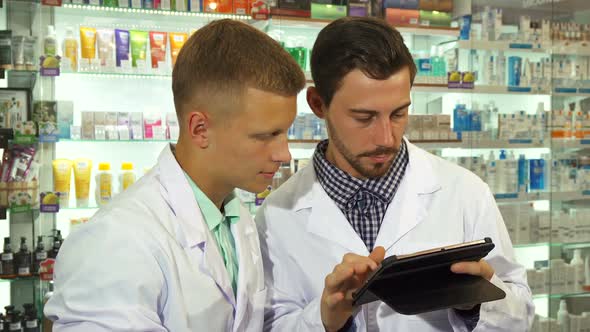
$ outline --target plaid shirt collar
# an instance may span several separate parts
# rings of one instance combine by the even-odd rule
[[[364,180],[355,178],[338,168],[326,159],[326,152],[328,145],[328,140],[324,140],[318,144],[313,157],[313,164],[318,180],[328,195],[336,204],[341,210],[346,211],[351,209],[355,203],[354,197],[361,191],[369,194],[376,199],[384,203],[388,204],[392,201],[396,190],[392,190],[395,180],[402,177],[405,172],[409,159],[406,143],[403,139],[400,150],[387,173],[383,176]]]

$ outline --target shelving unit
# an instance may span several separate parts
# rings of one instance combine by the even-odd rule
[[[275,16],[267,21],[256,21],[245,15],[176,12],[172,11],[102,7],[68,4],[53,9],[36,3],[9,0],[6,4],[17,17],[25,7],[31,11],[29,21],[16,24],[14,31],[42,36],[49,21],[56,26],[58,40],[63,40],[66,27],[90,26],[100,28],[124,28],[146,30],[191,32],[213,20],[225,18],[239,20],[252,25],[287,43],[293,38],[310,50],[319,31],[332,21],[281,16]],[[74,102],[74,125],[80,125],[81,111],[128,111],[166,113],[174,112],[170,88],[171,71],[169,58],[166,69],[157,72],[152,70],[125,72],[116,69],[73,72],[63,71],[57,79],[39,77],[34,93],[35,100],[66,100]],[[460,99],[468,105],[496,102],[502,114],[524,110],[533,115],[538,101],[543,101],[550,110],[562,106],[564,100],[579,101],[590,96],[590,91],[577,82],[575,87],[548,86],[544,87],[516,87],[476,84],[473,89],[450,88],[445,84],[428,84],[433,81],[421,76],[412,88],[413,114],[432,114],[426,105],[441,97],[441,112],[451,115],[453,103]],[[395,26],[402,34],[411,51],[430,51],[431,47],[454,45],[459,55],[459,66],[467,71],[471,69],[459,51],[500,51],[525,57],[542,57],[567,56],[590,57],[590,43],[577,42],[526,43],[515,41],[458,40],[461,29],[418,26]],[[122,161],[135,161],[137,174],[153,165],[162,147],[175,140],[88,140],[62,139],[54,144],[47,144],[43,153],[45,167],[42,172],[41,190],[51,190],[53,185],[51,167],[46,164],[55,158],[91,157],[96,165],[100,161],[110,161],[116,170]],[[524,139],[504,140],[488,138],[484,139],[463,136],[463,140],[412,140],[417,146],[443,156],[475,157],[492,151],[507,150],[537,159],[546,154],[554,157],[562,154],[581,159],[590,149],[590,139],[551,139],[551,134],[546,132],[543,140]],[[541,211],[554,213],[563,210],[587,208],[590,201],[590,187],[572,191],[551,192],[549,184],[545,191],[495,194],[496,202],[501,205],[523,205],[532,204]],[[9,213],[12,240],[27,227],[27,234],[48,235],[53,228],[63,228],[65,236],[69,231],[69,219],[77,216],[90,217],[98,208],[92,203],[90,207],[63,207],[54,215],[39,215],[38,210],[27,214]],[[559,258],[570,258],[573,250],[580,249],[590,255],[590,237],[586,242],[564,243],[556,241],[513,245],[518,257],[528,263]],[[589,293],[549,293],[534,296],[538,315],[555,317],[558,299],[574,297],[588,297]],[[30,292],[38,304],[48,286],[43,283],[29,283],[37,278],[26,278],[13,280],[0,279],[0,284],[10,288],[9,293]],[[295,159],[308,159],[320,140],[295,139],[288,142]],[[299,113],[311,113],[305,105],[305,91],[298,96]],[[562,20],[563,16],[553,17],[550,9],[540,6],[538,16]],[[308,85],[313,85],[308,64],[304,69]],[[474,1],[471,9],[475,11],[488,2]],[[582,6],[590,11],[586,0],[575,3]],[[94,191],[91,187],[90,202],[94,202]],[[522,7],[520,3],[510,2],[510,6]],[[507,30],[515,31],[513,23]]]

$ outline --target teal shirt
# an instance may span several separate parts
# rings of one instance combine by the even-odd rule
[[[240,201],[234,194],[230,195],[223,204],[224,215],[215,205],[201,190],[191,178],[185,172],[185,175],[190,185],[205,221],[216,241],[217,246],[222,257],[235,295],[237,291],[237,285],[239,266],[235,243],[233,236],[231,232],[230,225],[238,222],[240,218]]]

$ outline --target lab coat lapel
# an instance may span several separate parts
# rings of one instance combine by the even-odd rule
[[[307,226],[307,230],[312,233],[329,241],[336,243],[351,252],[364,255],[369,253],[363,241],[350,224],[343,213],[328,195],[321,186],[315,179],[315,172],[310,180],[314,182],[312,191],[306,195],[313,195],[311,202],[311,212]]]
[[[175,214],[178,222],[177,239],[184,248],[191,259],[202,273],[212,278],[223,293],[228,302],[235,306],[235,299],[227,271],[214,239],[206,226],[203,216],[188,182],[169,145],[168,145],[160,155],[159,162],[160,176],[163,188],[169,199],[171,208]]]
[[[427,153],[406,141],[408,146],[409,162],[403,179],[392,201],[387,210],[376,240],[375,246],[383,246],[387,251],[406,234],[416,227],[419,223],[423,221],[427,215],[427,208],[435,192],[441,189],[437,176],[425,154]]]
[[[264,287],[262,276],[263,273],[257,234],[253,222],[249,222],[251,217],[246,209],[242,207],[239,221],[231,226],[239,262],[239,267],[237,293],[237,303],[234,330],[243,325],[242,322],[249,319],[246,315],[249,304],[250,306],[253,294]],[[260,285],[257,283],[260,279]]]

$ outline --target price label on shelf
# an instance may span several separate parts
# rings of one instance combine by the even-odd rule
[[[48,6],[58,6],[58,7],[62,5],[62,0],[42,0],[42,4]]]

